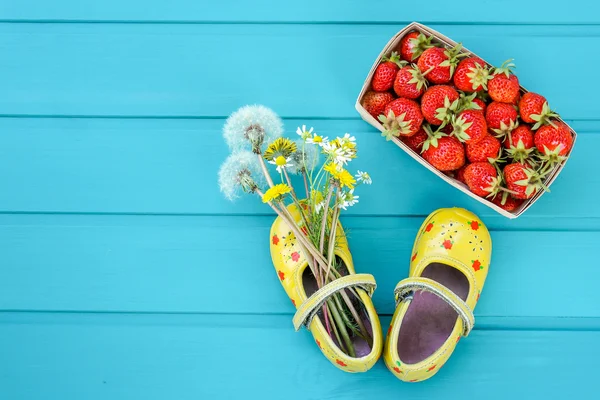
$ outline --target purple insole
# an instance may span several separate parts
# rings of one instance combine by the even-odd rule
[[[458,316],[457,312],[446,302],[432,293],[420,291],[415,293],[413,298],[409,305],[401,325],[397,346],[398,355],[403,362],[409,364],[417,363],[427,358],[443,345],[448,338],[454,327]],[[466,300],[469,290],[469,283],[465,275],[457,269],[441,263],[432,263],[426,267],[421,276],[434,280],[448,288],[462,299]]]
[[[318,287],[314,276],[307,266],[303,274],[303,284],[305,292],[308,297],[318,290]],[[365,340],[357,336],[352,336],[351,340],[354,346],[356,357],[359,358],[367,355],[371,352],[371,348]],[[372,338],[372,327],[367,313],[364,307],[357,307],[357,310],[367,330]],[[326,326],[322,313],[318,313],[318,317],[324,326]],[[337,346],[341,348],[334,335],[332,339]],[[354,297],[350,294],[349,294],[350,298]],[[357,306],[356,302],[352,302]],[[343,271],[341,275],[344,275]],[[350,293],[347,290],[346,293]]]

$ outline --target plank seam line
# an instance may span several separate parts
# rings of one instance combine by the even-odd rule
[[[141,20],[113,19],[63,19],[41,18],[22,19],[0,18],[0,23],[7,24],[108,24],[131,25],[345,25],[347,26],[360,25],[402,26],[414,21],[361,21],[357,20],[351,21],[319,21],[301,20],[297,21],[285,20],[245,20],[240,21],[226,20],[157,20],[153,19]],[[591,27],[600,26],[600,22],[579,22],[573,21],[569,22],[561,21],[532,22],[500,21],[433,21],[421,20],[420,22],[426,25],[449,26],[526,26],[541,27],[564,26]]]

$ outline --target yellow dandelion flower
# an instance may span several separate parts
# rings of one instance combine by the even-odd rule
[[[324,168],[324,170],[330,174],[335,178],[338,173],[339,173],[340,169],[337,165],[333,163],[328,163]]]
[[[350,189],[353,189],[356,182],[356,181],[352,175],[347,170],[343,169],[342,170],[335,178],[339,181],[342,187],[346,187]]]
[[[297,151],[297,145],[292,141],[286,138],[278,138],[267,147],[264,154],[264,158],[271,160],[275,159],[279,157],[288,158],[292,154]]]
[[[266,191],[262,197],[263,203],[267,203],[273,201],[279,200],[282,196],[290,192],[291,188],[286,184],[277,184],[271,188]]]

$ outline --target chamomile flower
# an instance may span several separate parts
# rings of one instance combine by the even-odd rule
[[[328,137],[325,137],[318,135],[316,133],[306,139],[306,143],[310,144],[314,144],[318,145],[322,147],[327,144],[328,144]]]
[[[306,145],[302,139],[299,139],[295,141],[297,147],[297,151],[292,154],[291,159],[292,166],[288,168],[288,171],[295,174],[299,174],[314,169],[319,162],[320,154],[317,150],[319,147]]]
[[[347,210],[347,208],[352,206],[358,203],[359,196],[355,196],[354,194],[354,190],[352,189],[347,192],[342,192],[340,197],[339,208],[344,209],[342,210]]]
[[[263,204],[268,202],[281,200],[283,196],[291,191],[291,188],[286,184],[277,184],[272,187],[266,191],[262,197]]]
[[[341,166],[347,164],[351,160],[351,156],[346,150],[341,147],[335,142],[331,142],[326,144],[322,146],[324,154],[331,158],[334,163]]]
[[[302,127],[298,127],[296,131],[296,133],[300,136],[303,141],[305,141],[312,136],[314,128],[312,126],[311,128],[307,130],[306,125],[302,125]]]
[[[365,172],[358,170],[356,175],[355,176],[357,181],[368,185],[372,184],[372,180],[370,176],[367,172]]]
[[[269,161],[267,161],[271,164],[275,165],[278,173],[282,173],[283,172],[283,168],[288,168],[294,166],[291,162],[291,158],[290,157],[286,158],[284,156],[280,155]]]
[[[246,149],[250,149],[255,153],[260,153],[260,149],[264,142],[270,142],[281,136],[283,132],[283,123],[277,114],[267,107],[261,105],[243,106],[229,116],[223,128],[223,135],[226,142],[232,151],[238,151]]]
[[[240,151],[230,155],[221,166],[218,175],[219,186],[221,191],[228,200],[233,201],[240,197],[240,192],[244,192],[251,193],[264,184],[264,179],[258,159],[256,155],[249,151]]]

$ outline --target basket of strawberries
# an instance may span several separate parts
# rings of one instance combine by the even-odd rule
[[[385,138],[394,142],[420,163],[450,184],[508,218],[515,218],[520,215],[547,191],[566,163],[576,139],[576,133],[552,110],[543,96],[523,89],[513,70],[514,64],[509,60],[499,67],[494,67],[458,43],[421,24],[412,22],[390,40],[371,69],[356,103],[356,108],[363,119],[381,131]]]

